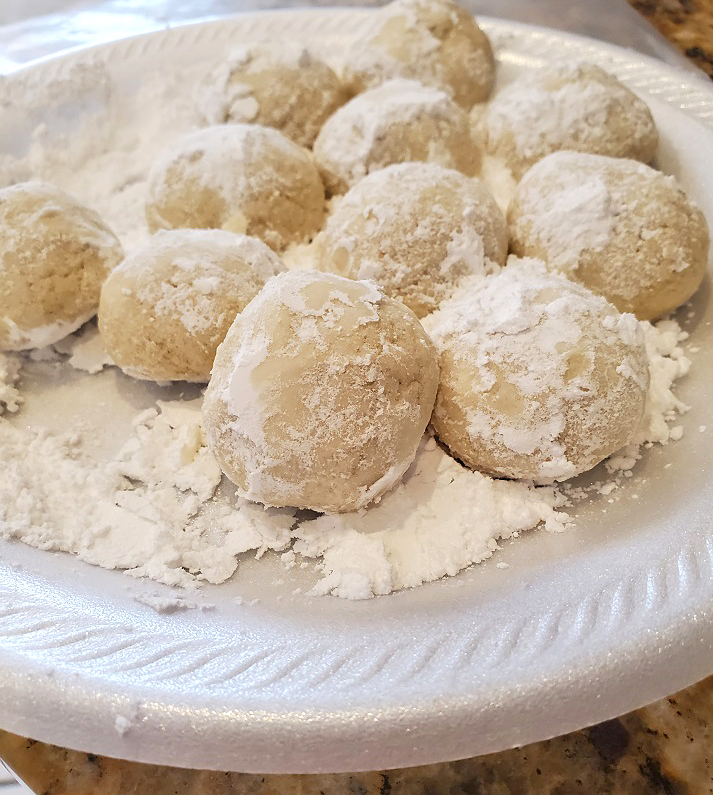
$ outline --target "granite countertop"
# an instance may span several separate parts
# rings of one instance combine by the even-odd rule
[[[227,795],[231,793],[271,795],[566,795],[582,792],[588,795],[691,795],[713,792],[713,676],[698,684],[650,706],[584,730],[517,749],[468,760],[406,769],[356,774],[304,775],[259,775],[193,771],[126,762],[55,747],[0,731],[0,757],[37,793],[44,795]],[[693,62],[713,77],[713,0],[629,0],[630,4],[643,14]]]
[[[713,748],[711,741],[713,709],[713,677],[651,706],[585,730],[513,750],[462,761],[395,770],[356,774],[302,775],[258,775],[187,770],[130,763],[54,747],[0,731],[0,755],[35,792],[44,795],[262,795],[577,795],[693,795],[713,792]]]
[[[629,0],[630,4],[645,16],[682,52],[713,78],[713,0]]]

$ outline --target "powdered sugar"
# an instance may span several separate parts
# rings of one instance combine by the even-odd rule
[[[511,171],[502,160],[490,155],[483,156],[480,178],[483,182],[495,200],[503,214],[507,213],[508,208],[516,189],[517,184]]]
[[[21,359],[17,356],[0,353],[0,415],[4,412],[12,413],[18,411],[22,402],[22,398],[18,390],[15,385],[18,380],[21,367]]]
[[[75,369],[92,374],[98,373],[106,367],[112,365],[113,361],[105,349],[97,327],[94,323],[90,323],[78,332],[68,336],[51,346],[57,353],[69,356],[68,363]],[[37,351],[33,351],[33,358],[35,358]]]
[[[530,233],[548,254],[548,262],[561,272],[576,268],[581,254],[585,250],[601,250],[610,242],[614,228],[618,209],[605,181],[600,175],[569,172],[565,175],[558,174],[558,190],[553,201],[547,203],[537,202],[537,196],[528,190],[530,183],[527,174],[518,186],[518,199],[526,207],[538,206],[538,211],[519,218],[517,222],[530,225]],[[550,171],[557,171],[559,159],[555,156],[541,161],[537,168],[540,179],[548,179],[547,165]]]
[[[654,325],[643,320],[640,324],[644,335],[649,361],[649,389],[643,419],[630,444],[606,461],[606,468],[610,473],[629,472],[641,457],[641,450],[644,445],[663,444],[681,439],[683,434],[681,426],[672,425],[678,416],[687,412],[690,408],[673,394],[673,386],[677,380],[688,374],[691,363],[680,344],[689,337],[673,319],[665,319]]]
[[[135,576],[145,576],[170,585],[189,585],[197,578],[221,583],[235,572],[238,555],[248,550],[283,549],[289,542],[289,529],[294,522],[290,512],[269,512],[240,500],[213,498],[221,479],[221,471],[203,443],[198,405],[188,403],[160,403],[161,413],[152,408],[136,417],[134,435],[107,465],[91,459],[78,433],[54,435],[40,429],[30,430],[1,421],[0,442],[6,466],[0,488],[0,536],[18,539],[42,549],[72,552],[84,560],[106,568],[124,569]]]
[[[670,437],[670,430],[667,422],[688,411],[689,407],[673,394],[672,388],[676,381],[688,374],[691,364],[690,360],[685,354],[680,344],[689,337],[673,319],[666,319],[654,325],[647,322],[641,322],[650,363],[650,387],[643,422],[638,434],[633,441],[640,444],[647,442],[666,443]]]
[[[472,226],[464,225],[462,229],[453,230],[451,237],[446,246],[446,255],[440,264],[439,269],[440,275],[447,278],[452,272],[464,267],[471,278],[493,272],[497,269],[497,265],[487,258],[485,254],[483,240],[480,234]],[[467,209],[465,214],[467,218]]]
[[[95,315],[95,310],[94,309],[71,321],[56,321],[29,329],[20,328],[12,319],[6,316],[0,318],[8,336],[7,347],[12,350],[21,350],[42,348],[73,333]]]
[[[3,476],[0,480],[0,534],[45,549],[65,550],[101,567],[122,569],[169,584],[192,585],[198,580],[221,583],[233,575],[244,552],[281,551],[286,567],[304,565],[303,557],[323,559],[323,578],[313,592],[360,599],[454,574],[496,552],[498,540],[531,528],[563,529],[569,522],[559,491],[499,481],[466,469],[449,457],[427,436],[402,484],[366,513],[297,522],[291,511],[269,511],[234,496],[204,444],[197,403],[161,403],[136,417],[135,426],[119,453],[105,458],[93,458],[93,436],[106,431],[104,426],[62,433],[27,427],[20,409],[17,420],[0,419]],[[111,97],[111,81],[100,64],[75,75],[65,85],[18,92],[17,103],[33,100],[42,108],[49,96],[56,105],[67,92],[73,97],[88,91],[108,108],[70,132],[51,125],[35,129],[28,154],[2,163],[4,181],[34,176],[51,179],[103,213],[130,251],[147,236],[142,214],[147,170],[170,139],[190,129],[193,107],[177,86],[191,87],[189,70],[142,82],[137,109]],[[688,364],[680,347],[681,333],[676,324],[668,321],[644,329],[651,363],[651,397],[637,442],[673,440],[669,424],[684,407],[671,392],[672,383],[686,373]],[[0,408],[17,413],[22,399],[15,386],[19,357],[1,356],[0,361]],[[100,369],[99,362],[89,363],[81,352],[96,336],[73,342],[71,363],[90,372]],[[449,257],[473,247],[455,235],[450,237]],[[94,379],[113,376],[111,372],[86,377],[87,398],[91,400]],[[639,449],[625,450],[619,457],[633,459]],[[73,510],[80,503],[87,512]]]
[[[535,489],[524,484],[499,481],[466,469],[445,453],[430,436],[426,436],[413,463],[400,484],[376,505],[365,512],[320,518],[300,525],[296,531],[295,551],[306,557],[321,557],[324,576],[313,589],[314,594],[330,594],[351,599],[360,599],[412,587],[456,573],[491,556],[498,547],[497,541],[540,525],[551,531],[563,530],[571,520],[566,514],[557,510],[565,501],[554,489]]]
[[[297,522],[291,511],[270,510],[234,497],[230,484],[221,486],[220,470],[205,446],[200,425],[200,401],[162,402],[137,416],[128,442],[106,462],[94,460],[80,433],[55,434],[27,427],[0,419],[0,448],[3,454],[4,476],[0,483],[0,534],[41,548],[67,551],[101,567],[125,569],[134,576],[146,576],[163,583],[187,586],[201,580],[220,583],[235,574],[241,554],[253,550],[258,556],[271,549],[283,552],[282,560],[289,570],[305,559],[317,558],[322,576],[311,592],[359,600],[451,575],[497,552],[498,541],[539,526],[555,531],[566,528],[572,519],[563,509],[565,500],[560,490],[498,480],[462,467],[426,436],[414,461],[400,485],[365,512]],[[687,337],[673,320],[642,324],[650,360],[651,394],[635,443],[606,461],[610,471],[629,470],[640,456],[640,444],[672,441],[679,433],[669,426],[686,407],[671,391],[675,381],[685,375],[690,364],[679,344]],[[12,384],[17,377],[18,356],[2,358],[3,375],[0,392],[13,408],[21,401]],[[619,481],[599,482],[600,494],[610,495]],[[173,610],[173,604],[159,602],[150,605],[159,610]],[[81,503],[87,511],[79,513],[68,508]]]

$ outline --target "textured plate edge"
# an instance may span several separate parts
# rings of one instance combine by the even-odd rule
[[[601,56],[602,52],[609,52],[621,66],[626,67],[631,63],[632,59],[642,65],[643,71],[653,70],[665,78],[665,88],[671,86],[671,93],[652,91],[654,95],[678,108],[686,110],[688,115],[695,117],[710,124],[709,120],[713,114],[713,96],[710,89],[696,86],[696,81],[686,73],[678,72],[675,68],[667,66],[647,57],[626,51],[612,45],[603,44],[578,36],[545,30],[536,27],[507,22],[503,24],[490,20],[485,20],[484,27],[491,32],[499,26],[508,34],[523,32],[523,35],[537,34],[542,44],[542,56],[547,55],[551,50],[552,43],[567,39],[572,47],[576,47],[578,54],[584,52],[585,56],[589,53]],[[382,753],[375,767],[386,767],[416,764],[421,764],[427,761],[440,761],[445,758],[441,752],[436,758],[430,759],[425,758],[421,750],[413,749],[411,756],[405,755],[403,749],[395,752],[402,755],[393,757],[393,761],[384,761],[384,749],[383,744],[388,736],[393,736],[394,730],[394,716],[391,712],[380,714],[376,711],[373,715],[387,723],[391,722],[392,729],[386,729],[386,734],[382,737],[379,731],[375,732],[374,737],[378,736],[377,749]],[[165,756],[160,759],[149,758],[153,752],[152,748],[146,748],[145,745],[155,745],[150,735],[144,739],[140,724],[135,731],[127,732],[125,746],[128,752],[125,756],[129,757],[131,747],[137,746],[131,757],[140,761],[152,761],[167,764]],[[454,758],[475,753],[483,753],[505,747],[502,740],[492,739],[501,736],[494,733],[493,738],[484,740],[476,740],[482,744],[474,746],[468,743],[466,750],[457,750],[455,741],[453,745],[453,751],[450,758]],[[709,672],[710,663],[704,662],[708,667],[699,673],[700,663],[698,666],[693,663],[692,654],[686,660],[688,666],[682,666],[678,669],[677,674],[685,670],[686,674],[681,676],[681,681],[677,683],[672,678],[668,680],[669,688],[673,689],[690,683],[692,677],[699,678]],[[132,40],[121,40],[114,42],[76,51],[66,55],[60,55],[59,59],[65,59],[69,62],[78,56],[84,58],[87,53],[104,51],[108,56],[107,49],[120,45],[125,45]],[[472,716],[467,715],[459,715],[458,710],[468,709],[462,705],[454,705],[444,702],[443,707],[449,714],[457,725],[463,725],[464,731],[467,725],[472,732]],[[170,749],[177,755],[172,761],[173,764],[207,767],[215,767],[219,769],[227,769],[225,762],[218,762],[214,765],[201,762],[195,765],[190,761],[180,757],[180,752]],[[701,625],[697,617],[688,628],[691,642],[696,641],[709,651],[710,647],[696,632],[696,627]],[[703,615],[702,611],[711,603],[708,599],[701,599],[699,604],[691,604],[691,614],[699,617]],[[240,769],[266,772],[267,768],[262,764],[255,765],[246,760],[240,764]],[[545,735],[540,733],[533,737],[528,737],[524,731],[522,736],[513,741],[508,741],[509,744],[520,744],[537,739],[543,739]],[[293,763],[285,769],[280,762],[280,768],[273,772],[314,772],[314,766],[310,765],[309,770],[298,770]],[[332,757],[335,761],[336,767],[332,768],[328,766],[321,769],[325,772],[333,772],[334,770],[345,769],[344,765],[338,762],[339,754],[336,748]],[[552,734],[559,733],[564,729],[578,728],[578,725],[566,726],[560,721],[554,731],[545,729],[543,723],[540,724],[543,732],[548,731]],[[429,716],[420,715],[421,721],[410,726],[404,725],[403,729],[415,729],[429,722]],[[650,695],[645,696],[645,700],[649,701],[664,694],[653,687]],[[160,36],[161,32],[146,33],[139,37],[131,37],[138,39],[147,39]],[[66,744],[70,744],[68,732],[63,730],[58,740]],[[610,711],[605,709],[601,715],[594,715],[593,720],[610,717]],[[661,86],[659,75],[649,78],[652,85]],[[353,741],[358,741],[360,737],[360,727],[355,725]],[[195,23],[171,29],[176,30],[190,28],[199,28]],[[693,84],[693,88],[682,94],[680,89],[687,84]],[[267,732],[264,738],[268,739],[273,736],[271,727],[267,726]],[[49,59],[44,59],[39,63],[53,62],[59,60],[56,56]],[[641,705],[646,701],[640,701],[634,705],[625,704],[626,709]],[[442,726],[437,726],[433,729],[441,738]],[[338,744],[343,745],[347,740],[343,732]],[[33,62],[21,71],[31,70],[37,65]],[[630,685],[641,684],[638,678],[631,681]],[[296,12],[268,12],[292,15]],[[528,58],[537,56],[528,49]],[[33,675],[34,671],[25,671],[24,676]],[[347,765],[351,771],[361,764],[357,762],[357,766]],[[657,650],[653,646],[649,649],[650,653],[654,654]],[[86,693],[91,698],[91,687],[88,687]],[[240,733],[242,727],[236,726],[235,732]],[[582,46],[583,42],[587,44],[587,49],[583,51]],[[211,20],[211,23],[220,23],[222,20]],[[309,14],[319,14],[324,12],[312,11]],[[640,686],[637,690],[643,694],[644,690]],[[369,763],[364,769],[374,768]],[[47,692],[51,694],[54,688],[50,687]],[[122,709],[122,705],[117,702],[117,708]],[[637,86],[642,90],[646,90],[644,86]],[[314,714],[309,721],[314,722]],[[684,96],[685,104],[680,101]],[[625,691],[624,695],[628,695],[630,691]],[[351,715],[356,718],[356,711]],[[37,675],[42,672],[38,668]],[[116,713],[112,713],[112,721]],[[76,747],[82,747],[78,742]],[[27,734],[34,734],[29,730]],[[320,739],[324,743],[324,736]],[[427,738],[423,737],[425,744]],[[338,717],[343,721],[343,716]],[[328,716],[324,716],[325,722]],[[698,593],[699,598],[703,595]],[[393,753],[392,749],[388,750]]]

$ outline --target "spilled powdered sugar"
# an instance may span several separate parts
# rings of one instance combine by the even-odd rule
[[[610,473],[629,472],[641,457],[641,448],[655,443],[664,444],[682,438],[676,429],[681,427],[670,425],[680,415],[688,411],[689,407],[678,398],[672,390],[676,381],[689,373],[691,363],[680,344],[689,337],[673,319],[661,320],[655,325],[645,321],[640,323],[643,332],[650,365],[649,390],[643,420],[631,443],[604,463]]]
[[[170,585],[189,585],[199,573],[201,579],[214,583],[223,582],[235,572],[238,556],[249,550],[283,549],[289,544],[293,515],[291,511],[266,511],[260,506],[235,498],[231,491],[215,496],[221,480],[220,467],[204,445],[199,404],[187,402],[158,403],[159,409],[149,409],[137,416],[133,434],[113,460],[100,466],[87,452],[78,433],[51,434],[41,429],[26,429],[3,420],[0,424],[0,442],[5,464],[4,478],[0,479],[0,536],[17,539],[41,549],[70,552],[95,565],[126,570],[134,576],[145,576]],[[73,509],[79,503],[84,507],[80,513]]]
[[[94,374],[113,364],[112,360],[105,348],[97,327],[94,323],[88,323],[77,333],[69,336],[51,346],[44,355],[47,360],[52,360],[56,358],[56,354],[67,355],[69,365],[74,369]],[[30,353],[31,359],[42,360],[42,351],[47,349],[39,349]]]
[[[17,423],[0,418],[0,442],[4,470],[0,485],[0,535],[44,549],[66,551],[100,567],[120,569],[167,584],[186,586],[201,580],[218,584],[233,576],[244,553],[260,556],[268,550],[281,551],[284,564],[291,569],[302,559],[316,559],[321,576],[310,593],[362,599],[450,576],[493,555],[500,541],[539,526],[550,531],[564,530],[572,520],[563,508],[572,491],[498,480],[465,468],[445,453],[428,433],[403,480],[376,505],[359,512],[299,521],[292,510],[268,510],[235,496],[233,485],[222,479],[218,465],[206,447],[200,423],[200,400],[162,402],[136,416],[132,435],[112,459],[98,465],[78,433],[57,434],[23,426],[21,409]],[[606,462],[613,479],[597,488],[606,495],[618,486],[616,470],[629,470],[640,456],[641,445],[672,440],[671,421],[687,407],[671,392],[675,381],[686,374],[690,365],[680,345],[686,336],[675,322],[667,319],[656,326],[642,322],[650,363],[651,393],[636,441]],[[8,407],[18,407],[22,400],[13,385],[19,357],[0,358],[0,394]],[[160,611],[179,609],[160,600],[151,606]],[[79,503],[87,507],[80,515],[69,508]]]
[[[137,415],[123,445],[102,459],[94,453],[94,436],[112,432],[105,425],[57,433],[23,421],[23,403],[33,400],[30,388],[23,396],[20,366],[26,359],[62,369],[68,364],[85,372],[87,401],[92,401],[94,380],[114,376],[123,388],[123,377],[114,370],[101,372],[109,363],[93,325],[64,342],[22,357],[0,355],[0,444],[0,536],[44,549],[69,552],[90,563],[173,585],[190,586],[199,581],[221,583],[233,576],[245,554],[260,556],[269,551],[279,552],[287,568],[314,559],[321,576],[312,593],[360,599],[428,582],[457,572],[492,555],[501,540],[538,526],[556,532],[570,523],[561,490],[496,480],[461,467],[427,435],[401,483],[365,512],[305,520],[290,510],[268,510],[236,496],[206,446],[200,422],[200,401],[162,401]],[[6,184],[30,178],[47,179],[98,211],[119,236],[129,254],[149,236],[143,215],[148,173],[173,139],[193,129],[196,70],[193,64],[172,74],[143,75],[132,95],[115,90],[110,65],[97,60],[77,66],[55,83],[32,82],[32,75],[2,87],[4,106],[16,113],[23,146],[0,159],[0,182]],[[622,470],[635,464],[641,445],[677,438],[670,423],[685,408],[670,390],[689,367],[680,345],[684,336],[674,321],[664,321],[655,326],[643,324],[650,364],[651,396],[635,444],[608,460],[608,468]],[[471,243],[454,237],[447,250],[454,262]],[[149,603],[156,610],[174,609],[159,597]],[[311,259],[306,246],[295,253],[295,262]],[[116,731],[128,731],[132,720],[123,718]]]
[[[377,504],[362,512],[322,517],[300,525],[295,531],[294,551],[306,557],[321,557],[324,577],[313,589],[313,593],[360,599],[420,585],[458,572],[491,556],[498,547],[498,541],[542,524],[549,531],[561,531],[571,520],[567,514],[557,510],[566,501],[556,490],[497,480],[465,468],[444,452],[432,437],[426,435],[413,463],[399,484]]]
[[[18,380],[21,367],[21,357],[0,353],[0,415],[5,412],[12,413],[18,411],[22,402],[22,398],[18,390],[15,385]]]
[[[683,351],[681,344],[688,336],[673,319],[661,320],[654,325],[648,322],[641,322],[650,363],[650,377],[648,398],[643,421],[638,433],[634,438],[633,445],[640,445],[648,442],[657,443],[667,443],[671,437],[669,422],[690,408],[673,394],[672,388],[677,380],[688,374],[691,364],[690,360]]]
[[[74,332],[90,319],[96,312],[92,310],[76,319],[68,321],[58,321],[35,327],[31,329],[21,329],[10,317],[3,317],[2,322],[7,330],[8,338],[8,347],[14,350],[34,349],[43,347]]]

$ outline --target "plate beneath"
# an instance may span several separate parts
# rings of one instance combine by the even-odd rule
[[[564,534],[530,533],[509,544],[492,560],[454,578],[359,604],[292,593],[310,578],[306,571],[286,572],[278,560],[245,561],[230,584],[202,588],[195,600],[213,607],[159,614],[135,598],[172,593],[169,589],[15,543],[0,542],[0,679],[2,728],[52,743],[135,761],[246,772],[339,772],[407,766],[470,756],[535,741],[621,714],[698,680],[713,671],[713,539],[711,535],[713,445],[699,427],[708,421],[708,387],[713,366],[713,311],[706,282],[687,321],[696,346],[693,373],[677,392],[694,409],[683,418],[684,436],[680,443],[648,451],[616,503],[598,495],[580,509],[577,528]],[[649,100],[662,136],[658,165],[677,175],[713,221],[713,90],[701,80],[634,53],[568,34],[488,19],[482,23],[495,42],[503,76],[539,66],[553,56],[593,60],[617,75]],[[368,11],[330,10],[252,14],[162,31],[39,62],[5,79],[4,90],[21,89],[23,80],[52,81],[76,73],[77,65],[103,63],[112,79],[112,93],[131,92],[144,73],[185,63],[205,64],[240,40],[285,35],[339,51],[355,33],[372,23]],[[36,397],[23,417],[61,429],[76,420],[113,416],[106,433],[121,439],[135,413],[160,395],[112,370],[90,379],[65,370],[49,388],[41,364],[29,367],[23,388]],[[19,121],[7,106],[0,109],[0,146],[8,152],[18,145]],[[88,90],[86,107],[104,99]]]

